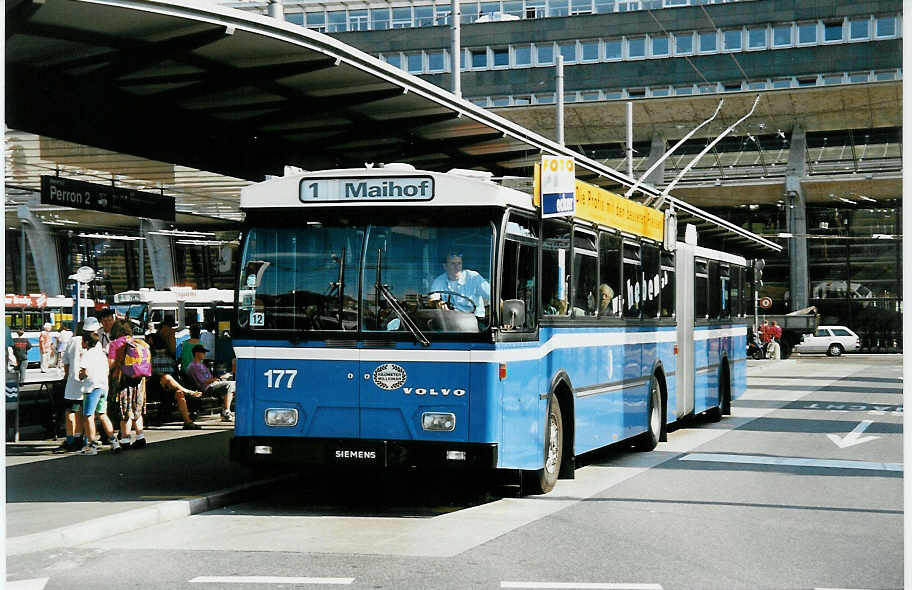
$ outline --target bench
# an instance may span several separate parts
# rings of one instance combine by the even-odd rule
[[[45,427],[54,439],[58,438],[57,415],[57,394],[62,391],[63,381],[59,380],[49,380],[27,381],[19,385],[17,381],[15,372],[6,372],[6,409],[7,413],[13,412],[15,415],[12,421],[7,420],[7,442],[20,442],[20,427],[22,408],[27,407],[37,407],[46,403],[47,407],[46,413],[39,419],[39,423]],[[30,387],[37,384],[39,388]]]

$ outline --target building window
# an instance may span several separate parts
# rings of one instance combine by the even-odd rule
[[[823,76],[823,85],[832,85],[841,84],[843,78],[842,74],[832,74]]]
[[[692,95],[694,92],[693,86],[681,86],[675,88],[675,95]]]
[[[536,104],[552,104],[555,102],[554,93],[545,93],[543,94],[538,94],[534,95]]]
[[[384,30],[390,28],[390,8],[381,8],[379,9],[371,9],[371,21],[373,30]]]
[[[569,5],[568,0],[548,0],[548,15],[551,17],[560,17],[569,15]]]
[[[287,22],[298,25],[304,25],[305,14],[302,12],[298,12],[294,13],[285,13],[284,17]],[[313,29],[322,31],[322,29],[318,27],[312,27]]]
[[[324,11],[312,12],[307,13],[306,18],[307,27],[322,32],[326,32],[326,21]]]
[[[577,49],[576,42],[572,42],[568,43],[562,43],[559,45],[560,53],[563,56],[565,64],[571,64],[577,62]]]
[[[509,67],[509,52],[508,48],[496,48],[492,50],[493,56],[493,67]]]
[[[628,98],[634,99],[643,98],[646,96],[646,88],[632,88],[627,90]]]
[[[883,71],[875,72],[874,77],[875,81],[883,81],[894,80],[896,76],[894,70],[890,70],[888,71]]]
[[[564,102],[567,103],[577,102],[578,101],[577,94],[576,92],[566,92],[564,95]]]
[[[593,11],[592,0],[571,0],[571,4],[570,13],[574,15],[591,14]]]
[[[513,47],[513,61],[514,65],[519,67],[531,65],[531,45],[521,45]]]
[[[670,91],[668,87],[655,87],[650,89],[651,96],[656,97],[664,97],[670,95]]]
[[[544,45],[536,45],[536,60],[537,65],[550,65],[554,63],[554,47],[551,43]]]
[[[756,28],[748,28],[748,49],[763,49],[767,47],[767,31],[766,27],[760,27]]]
[[[813,44],[817,43],[817,22],[812,22],[810,23],[798,23],[798,44]]]
[[[843,25],[842,21],[824,22],[824,42],[837,42],[843,40]]]
[[[588,40],[584,41],[581,41],[581,60],[589,62],[598,61],[599,57],[599,42],[596,40]]]
[[[689,33],[677,33],[674,35],[675,45],[675,54],[680,55],[691,54],[693,51],[693,33],[687,32]]]
[[[428,71],[433,72],[445,71],[445,61],[446,55],[444,50],[432,50],[428,52]]]
[[[849,30],[850,40],[859,40],[868,39],[870,36],[870,18],[862,18],[860,19],[852,19],[849,23]]]
[[[510,97],[506,96],[497,96],[492,99],[493,105],[495,107],[502,107],[510,105]]]
[[[500,2],[481,2],[479,10],[479,17],[484,16],[493,17],[495,13],[500,12]]]
[[[407,68],[408,72],[415,74],[423,72],[423,61],[421,53],[411,53],[406,55],[407,64]]]
[[[474,49],[470,50],[471,62],[471,68],[476,69],[483,68],[487,68],[487,48],[481,49]]]
[[[433,5],[425,5],[417,6],[414,6],[414,22],[416,27],[427,27],[434,25]]]
[[[526,0],[525,7],[525,18],[527,19],[544,18],[547,14],[545,6],[545,0]]]
[[[513,104],[519,106],[529,105],[532,103],[531,96],[527,95],[519,96],[514,97]]]
[[[384,61],[389,64],[397,68],[401,68],[401,56],[397,52],[392,54],[388,54],[383,56]]]
[[[752,81],[748,83],[747,88],[749,90],[762,90],[767,89],[768,85],[766,81]]]
[[[585,91],[580,93],[580,97],[581,101],[598,101],[600,98],[600,94],[598,90],[594,91]]]
[[[524,13],[523,10],[523,2],[520,0],[518,1],[507,1],[503,2],[503,13],[522,18]]]
[[[369,30],[369,25],[368,10],[364,9],[360,10],[353,10],[349,11],[349,24],[348,29],[351,31],[364,31]]]
[[[488,105],[488,101],[487,97],[482,97],[480,98],[472,99],[471,102],[476,105],[478,106],[485,107]]]
[[[641,58],[646,56],[646,41],[645,37],[627,38],[628,52],[628,58]]]
[[[698,86],[699,93],[704,94],[714,93],[717,92],[718,88],[717,84],[712,83],[710,84],[702,84]]]
[[[807,76],[805,77],[798,77],[797,79],[799,88],[800,87],[816,86],[817,82],[817,76]]]
[[[702,53],[713,52],[717,50],[717,36],[716,31],[707,31],[698,33],[699,37],[699,51]]]
[[[599,14],[602,14],[614,12],[614,7],[615,3],[614,0],[594,0],[594,11]]]
[[[655,37],[651,37],[651,51],[653,56],[665,56],[669,54],[669,38],[666,36],[659,36]]]
[[[740,51],[742,48],[742,32],[740,28],[735,30],[727,30],[723,32],[723,36],[724,50],[729,51]]]
[[[783,78],[781,79],[777,79],[772,81],[772,87],[775,89],[787,88],[791,87],[791,78]]]
[[[618,60],[622,58],[622,44],[621,40],[607,40],[604,42],[605,50],[605,60]]]
[[[623,91],[615,89],[605,90],[604,95],[606,100],[618,100],[623,98]]]
[[[857,83],[868,82],[870,78],[870,72],[855,72],[849,74],[849,82],[853,83]]]
[[[879,38],[896,36],[896,26],[895,19],[892,15],[887,17],[879,17],[875,19],[875,35]]]
[[[723,92],[736,92],[741,90],[741,82],[729,82],[723,84]]]
[[[392,9],[392,28],[409,28],[412,26],[411,7],[398,7]]]
[[[784,25],[775,25],[772,30],[773,40],[773,47],[782,47],[791,45],[792,41],[792,24],[786,24]]]
[[[328,19],[328,32],[345,32],[347,24],[346,13],[345,11],[331,11],[327,13]]]
[[[450,21],[451,11],[449,6],[435,5],[434,9],[435,15],[435,24],[439,26],[444,25],[449,25]]]

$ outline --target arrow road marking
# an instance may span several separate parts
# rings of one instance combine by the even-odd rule
[[[880,438],[876,436],[859,436],[874,422],[870,420],[864,420],[857,425],[853,430],[842,438],[838,435],[834,434],[827,434],[828,438],[841,449],[842,449]]]

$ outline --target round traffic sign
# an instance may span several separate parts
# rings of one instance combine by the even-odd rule
[[[769,297],[761,297],[758,303],[761,308],[765,309],[769,309],[772,305],[772,299]]]

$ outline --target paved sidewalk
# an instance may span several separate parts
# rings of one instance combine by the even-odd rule
[[[183,431],[179,422],[146,429],[147,447],[141,450],[128,450],[115,455],[106,448],[95,457],[75,454],[56,455],[51,452],[62,440],[33,440],[6,444],[7,518],[7,554],[12,555],[73,545],[201,512],[236,502],[262,485],[270,485],[274,476],[256,474],[228,460],[228,451],[233,425],[219,422],[217,418],[197,421],[204,429],[200,431]]]

